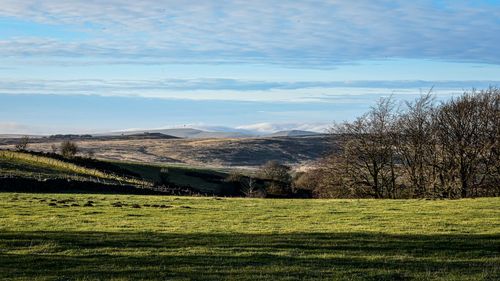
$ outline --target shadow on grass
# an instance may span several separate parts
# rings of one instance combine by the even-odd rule
[[[498,280],[500,272],[500,235],[397,235],[362,233],[341,233],[319,234],[308,233],[290,234],[196,234],[76,232],[1,232],[0,237],[0,279],[55,280],[214,280],[411,280]]]

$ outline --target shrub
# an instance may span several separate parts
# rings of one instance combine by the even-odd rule
[[[291,178],[290,174],[291,168],[288,166],[281,164],[277,161],[269,161],[261,167],[259,171],[259,175],[261,178],[285,183],[289,183],[291,182]]]
[[[61,145],[61,153],[64,157],[69,158],[73,157],[77,154],[79,149],[76,143],[69,141],[64,141]]]
[[[16,150],[20,151],[24,151],[28,148],[30,140],[31,139],[27,136],[23,136],[25,137],[20,138],[18,142],[15,146]]]

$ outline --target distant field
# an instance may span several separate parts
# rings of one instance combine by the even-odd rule
[[[195,166],[255,168],[270,160],[275,160],[292,165],[301,165],[318,159],[333,149],[330,136],[321,136],[295,137],[259,138],[193,139],[123,139],[113,140],[91,139],[75,140],[81,149],[83,156],[91,150],[97,158],[109,160],[128,161],[151,163],[157,163],[182,164]],[[49,152],[53,144],[57,145],[63,140],[41,139],[34,139],[28,149]],[[13,149],[16,140],[0,139],[0,149],[8,148]]]
[[[400,200],[296,200],[206,198],[151,196],[0,193],[0,280],[500,280],[500,198],[469,199],[448,201]]]

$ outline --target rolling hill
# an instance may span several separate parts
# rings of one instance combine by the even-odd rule
[[[193,139],[198,138],[236,138],[251,137],[252,135],[241,132],[231,131],[209,131],[191,128],[175,128],[171,129],[163,129],[141,130],[136,130],[117,132],[113,132],[97,134],[94,136],[126,136],[139,134],[152,133],[167,135],[179,138]]]
[[[226,181],[228,174],[222,171],[189,167],[162,165],[154,165],[143,163],[112,162],[82,157],[65,158],[60,155],[51,153],[10,151],[6,150],[0,150],[0,192],[11,191],[20,192],[49,192],[106,193],[139,194],[169,194],[184,195],[197,194],[233,196],[240,195],[236,185]]]
[[[271,160],[276,160],[280,162],[294,166],[302,165],[318,159],[333,150],[337,149],[336,140],[326,135],[313,135],[309,136],[286,136],[243,138],[189,138],[185,139],[167,138],[137,138],[123,137],[109,138],[101,137],[75,140],[81,149],[81,154],[86,155],[91,152],[96,158],[107,160],[129,161],[138,162],[170,164],[180,164],[192,166],[213,167],[233,167],[252,168],[257,167]],[[45,138],[33,140],[29,147],[31,150],[38,151],[50,152],[52,144],[58,145],[61,140]],[[0,148],[13,149],[15,144],[15,140],[2,140],[0,144]]]
[[[280,131],[270,134],[264,136],[273,137],[294,137],[307,136],[311,136],[320,135],[320,133],[308,131],[298,130],[288,130],[284,131]]]

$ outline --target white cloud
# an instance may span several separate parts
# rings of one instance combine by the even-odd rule
[[[0,94],[45,94],[68,95],[86,95],[140,97],[171,99],[216,100],[301,102],[362,103],[371,100],[373,96],[390,95],[400,96],[411,95],[416,95],[433,87],[436,94],[445,95],[462,92],[462,89],[483,88],[500,85],[500,81],[299,81],[295,82],[243,80],[233,79],[172,79],[150,80],[124,80],[88,79],[66,80],[16,79],[0,79]]]
[[[498,5],[484,1],[402,1],[313,1],[267,1],[263,0],[247,1],[160,1],[156,0],[130,1],[111,0],[107,1],[85,0],[62,1],[58,0],[33,1],[3,0],[0,6],[0,16],[8,17],[48,25],[63,26],[71,31],[85,33],[89,38],[79,39],[53,38],[26,38],[21,35],[0,41],[0,56],[32,56],[36,57],[53,56],[94,57],[137,60],[149,63],[153,60],[168,62],[188,62],[209,63],[232,62],[268,63],[292,65],[326,66],[342,62],[390,57],[419,58],[500,63],[500,56],[497,50],[500,38],[494,34],[500,34],[500,10]]]
[[[260,135],[274,133],[279,131],[296,130],[308,131],[322,133],[326,133],[332,125],[332,123],[321,122],[305,123],[276,123],[262,122],[264,123],[259,123],[236,126],[224,126],[210,125],[203,123],[195,123],[179,125],[172,125],[155,128],[129,128],[124,130],[120,130],[119,132],[156,130],[190,128],[211,132],[234,132],[243,133],[249,135]]]
[[[315,132],[324,133],[330,128],[332,124],[326,123],[271,123],[263,122],[265,123],[260,123],[245,125],[237,126],[236,129],[241,129],[255,132],[264,134],[277,132],[279,131],[296,130],[311,131]]]

